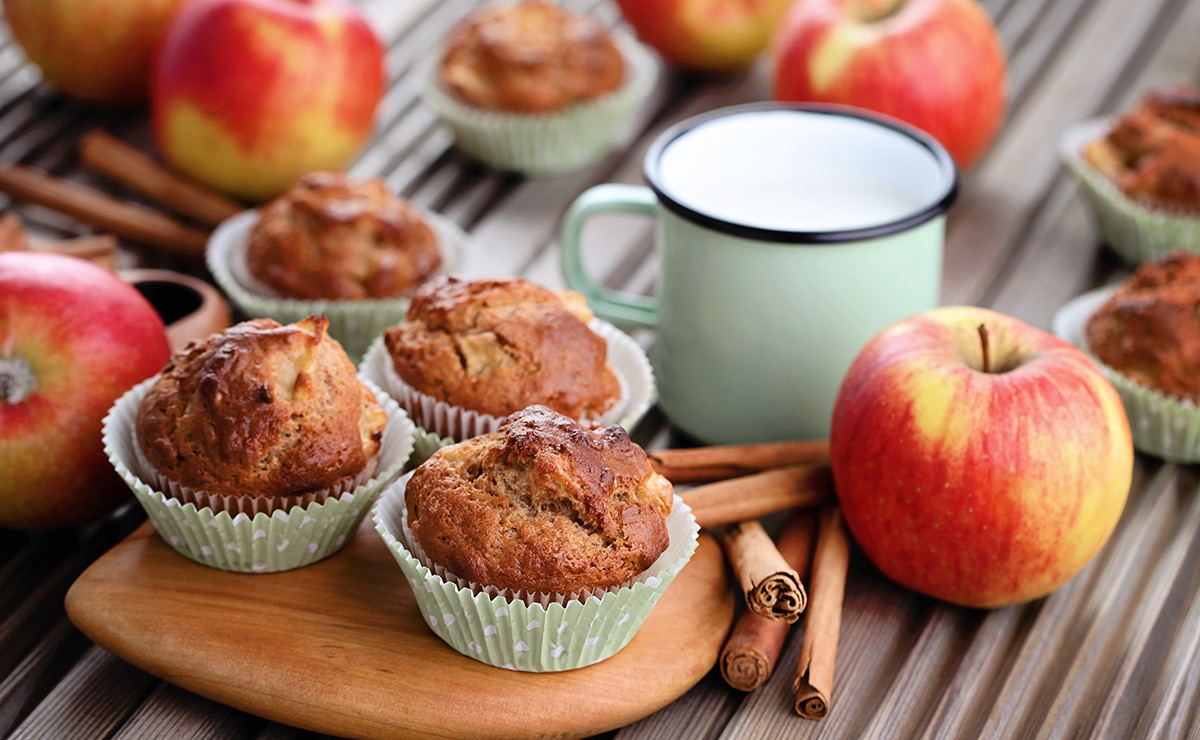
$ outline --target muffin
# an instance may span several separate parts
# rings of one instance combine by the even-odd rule
[[[621,428],[581,425],[541,406],[514,413],[498,431],[444,449],[383,492],[372,513],[376,528],[396,560],[429,627],[458,653],[489,665],[517,671],[562,671],[588,666],[616,654],[632,639],[656,603],[696,550],[699,529],[689,507],[649,465],[646,455]]]
[[[514,5],[487,8],[469,17],[453,29],[447,40],[440,65],[440,81],[458,101],[477,108],[518,113],[546,113],[599,97],[616,89],[622,82],[625,64],[607,29],[593,18],[567,12],[548,2],[533,0]]]
[[[413,450],[413,426],[394,400],[369,382],[359,380],[342,348],[327,335],[325,317],[314,316],[287,327],[267,318],[240,324],[179,351],[160,374],[135,386],[117,400],[102,423],[105,454],[167,543],[180,554],[205,566],[240,573],[273,573],[303,567],[336,553],[349,541],[376,497],[399,473]]]
[[[1130,278],[1117,287],[1110,297],[1089,319],[1086,326],[1087,349],[1104,364],[1135,382],[1173,397],[1200,404],[1200,254],[1176,252],[1159,261],[1143,264]]]
[[[646,455],[620,426],[587,428],[543,406],[534,406],[510,415],[498,431],[441,449],[414,472],[405,492],[409,526],[428,559],[443,566],[455,576],[479,585],[510,592],[563,594],[607,589],[627,581],[652,565],[668,546],[666,519],[672,509],[672,484],[652,470]]]
[[[1118,118],[1103,139],[1089,143],[1083,150],[1084,159],[1111,180],[1128,197],[1147,206],[1194,214],[1200,212],[1200,88],[1186,86],[1169,91],[1154,91],[1146,95],[1136,108]]]
[[[252,320],[190,345],[172,359],[142,399],[136,417],[136,442],[147,466],[161,478],[182,488],[184,501],[221,508],[226,500],[257,500],[257,510],[267,513],[349,490],[374,473],[387,417],[372,391],[358,379],[355,368],[338,343],[327,335],[328,320],[320,314],[286,327],[271,319]]]
[[[535,177],[553,177],[594,165],[605,155],[638,107],[646,101],[658,82],[660,63],[655,55],[625,32],[610,31],[594,19],[564,11],[551,3],[536,1],[482,8],[459,24],[420,65],[421,99],[453,130],[457,149],[493,168]]]
[[[406,321],[384,332],[384,342],[397,377],[416,391],[446,404],[499,418],[538,403],[574,419],[597,418],[614,407],[621,395],[620,381],[607,359],[607,342],[587,326],[592,317],[582,296],[570,291],[555,292],[520,278],[470,278],[447,276],[427,282],[413,297]]]
[[[407,295],[436,272],[443,262],[434,230],[414,207],[390,193],[383,182],[375,179],[354,183],[341,173],[310,173],[301,178],[291,189],[264,207],[250,234],[245,255],[247,271],[259,284],[280,296],[306,300],[354,300],[388,298]]]

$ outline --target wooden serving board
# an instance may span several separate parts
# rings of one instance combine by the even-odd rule
[[[734,600],[718,544],[704,533],[693,559],[675,579],[631,643],[610,660],[578,670],[545,674],[519,673],[488,666],[458,654],[427,628],[401,571],[367,517],[351,543],[340,554],[306,568],[273,575],[232,574],[201,566],[173,552],[148,522],[86,570],[69,590],[65,606],[73,623],[100,646],[156,676],[211,699],[269,719],[315,731],[354,738],[466,738],[583,737],[617,728],[650,714],[682,695],[713,667],[733,618]]]

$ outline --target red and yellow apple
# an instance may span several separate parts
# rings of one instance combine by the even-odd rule
[[[135,104],[146,99],[154,54],[168,20],[180,0],[3,0],[4,15],[15,38],[31,61],[40,68],[47,83],[72,97],[88,102],[116,105]]]
[[[359,10],[341,0],[191,0],[174,16],[163,39],[152,80],[152,116],[157,145],[171,165],[231,195],[258,202],[284,191],[303,171],[339,169],[355,155],[371,130],[384,82],[384,52],[379,40]]]
[[[749,67],[767,46],[792,0],[617,0],[625,18],[635,30],[640,40],[654,48],[671,64],[711,72],[729,72]]]
[[[1064,341],[1013,318],[977,307],[947,307],[916,315],[888,327],[870,341],[852,363],[835,401],[830,439],[833,476],[846,521],[863,551],[883,573],[905,587],[960,605],[993,607],[1031,600],[1048,593],[1078,573],[1107,541],[1122,511],[1131,484],[1133,453],[1129,424],[1118,393],[1087,356]]]
[[[107,460],[101,443],[101,422],[111,405],[124,391],[160,370],[171,355],[162,319],[139,292],[107,271],[82,259],[38,252],[0,252],[0,526],[27,529],[49,529],[79,524],[106,512],[130,494]]]
[[[977,160],[997,133],[1006,109],[1006,58],[992,22],[977,0],[802,0],[794,4],[784,20],[772,48],[774,97],[779,101],[820,102],[849,105],[880,112],[921,128],[938,140],[964,170]]]

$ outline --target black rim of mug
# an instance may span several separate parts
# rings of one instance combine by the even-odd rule
[[[863,109],[842,105],[804,103],[796,104],[766,102],[733,106],[710,111],[687,119],[671,127],[658,136],[651,145],[645,159],[644,176],[664,207],[686,220],[717,231],[752,240],[796,244],[832,244],[872,239],[903,232],[928,221],[945,212],[957,197],[959,175],[955,163],[943,146],[924,131],[896,119]],[[854,118],[893,130],[915,141],[932,154],[946,181],[946,189],[937,200],[900,219],[862,228],[813,232],[771,229],[740,224],[711,216],[692,209],[672,197],[662,185],[660,167],[662,154],[673,141],[700,125],[716,119],[752,112],[786,111]]]

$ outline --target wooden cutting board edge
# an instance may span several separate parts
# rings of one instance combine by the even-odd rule
[[[229,574],[196,564],[171,551],[148,522],[81,574],[66,597],[67,614],[81,631],[100,646],[161,679],[243,711],[305,729],[360,739],[582,737],[613,730],[650,714],[678,698],[712,669],[733,619],[734,596],[718,544],[705,533],[691,562],[669,587],[634,640],[612,659],[575,671],[545,674],[517,673],[487,666],[455,653],[426,627],[397,565],[367,519],[345,551],[309,568],[271,576]],[[228,617],[256,617],[255,602],[269,615],[289,614],[303,629],[290,635],[277,624],[262,625]],[[355,579],[363,597],[356,605],[352,594],[329,593],[338,584]],[[246,579],[256,579],[253,603],[236,600],[229,590],[244,594]],[[297,640],[303,656],[274,643]]]

